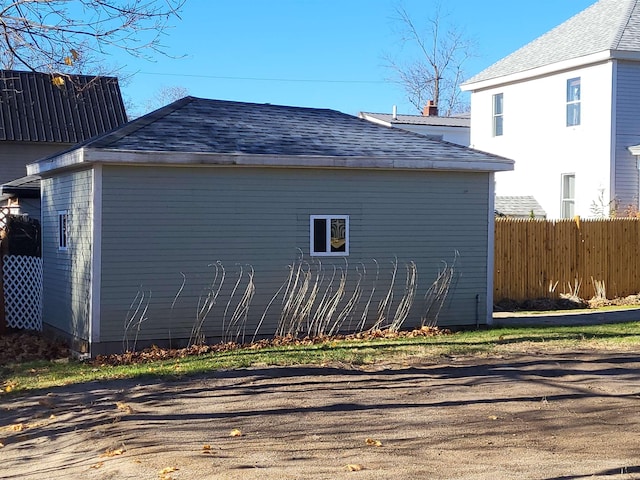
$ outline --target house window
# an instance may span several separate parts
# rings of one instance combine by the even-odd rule
[[[567,115],[566,122],[567,126],[575,126],[580,125],[581,120],[580,103],[581,96],[580,87],[580,77],[567,80],[567,104],[566,109]]]
[[[562,185],[561,186],[561,217],[568,219],[575,217],[575,174],[563,174],[561,178]]]
[[[68,218],[68,211],[58,211],[58,250],[67,250],[68,246],[68,229],[69,225]]]
[[[313,256],[347,256],[349,253],[349,216],[345,215],[312,215],[310,218],[310,254]]]
[[[493,136],[503,136],[503,95],[504,94],[501,93],[493,95]]]

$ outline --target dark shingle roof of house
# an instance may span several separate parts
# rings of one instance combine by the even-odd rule
[[[368,121],[333,110],[295,107],[213,100],[190,97],[186,97],[167,106],[131,122],[112,132],[87,142],[86,147],[125,150],[152,151],[170,151],[260,155],[352,157],[430,157],[441,159],[503,161],[510,161],[494,155],[435,140],[410,132],[374,124]]]
[[[384,122],[390,124],[417,125],[439,126],[454,127],[459,127],[470,128],[470,119],[468,116],[464,117],[460,116],[454,117],[428,116],[422,115],[413,115],[399,114],[394,117],[392,114],[379,113],[361,112],[360,117],[363,118],[370,117]]]
[[[465,85],[522,72],[556,63],[606,51],[640,52],[640,0],[601,0],[560,25],[489,67],[475,76],[466,81]]]
[[[74,144],[109,131],[128,121],[117,78],[75,75],[62,77],[66,80],[63,85],[55,86],[51,75],[43,73],[0,70],[0,141],[48,142]]]
[[[496,196],[495,201],[495,210],[498,215],[510,217],[529,218],[533,212],[534,218],[546,218],[546,213],[533,196]]]

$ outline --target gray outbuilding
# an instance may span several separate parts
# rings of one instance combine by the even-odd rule
[[[382,326],[403,318],[405,328],[436,321],[443,326],[469,326],[491,322],[494,213],[494,172],[514,169],[511,160],[387,127],[332,110],[220,101],[187,97],[63,153],[28,165],[28,174],[41,176],[43,257],[43,319],[45,327],[72,340],[76,351],[93,356],[153,344],[179,346],[191,341],[242,340],[278,334],[324,333]],[[436,298],[430,288],[440,274],[449,275],[447,299]]]

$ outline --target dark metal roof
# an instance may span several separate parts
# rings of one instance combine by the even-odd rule
[[[58,86],[54,84],[52,75],[45,73],[0,70],[0,141],[46,142],[75,144],[111,130],[128,121],[117,78],[76,75],[64,76],[64,84]]]

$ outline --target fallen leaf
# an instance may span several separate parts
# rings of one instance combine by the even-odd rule
[[[498,418],[497,416],[493,415],[492,415],[488,417],[491,420],[497,420]]]
[[[24,424],[20,423],[19,424],[15,424],[8,427],[11,431],[20,432],[24,430]]]
[[[104,464],[103,462],[99,462],[95,464],[90,467],[91,468],[96,469],[101,468]]]
[[[4,447],[4,444],[0,442],[0,448]]]
[[[8,393],[10,393],[13,389],[14,388],[10,385],[7,385],[5,388],[5,392]]]
[[[166,475],[166,474],[174,472],[178,470],[178,468],[174,467],[166,467],[159,472],[159,475]]]
[[[133,413],[133,409],[130,406],[123,402],[117,402],[116,405],[117,409],[124,412],[128,414],[132,414]]]
[[[229,436],[234,437],[238,437],[243,435],[240,429],[234,429],[230,432]]]
[[[378,440],[370,439],[372,438],[367,438],[365,442],[366,444],[366,445],[370,446],[381,447],[382,446],[382,442]]]
[[[349,464],[345,466],[346,470],[351,472],[356,471],[360,471],[364,469],[364,468],[362,465],[358,464]]]
[[[112,457],[116,456],[121,455],[127,451],[123,448],[119,448],[121,449],[108,449],[100,456],[103,457]]]

